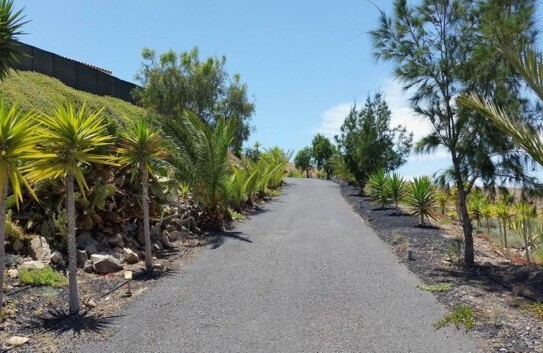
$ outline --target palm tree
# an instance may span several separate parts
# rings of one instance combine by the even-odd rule
[[[537,130],[533,127],[522,121],[515,116],[510,114],[498,106],[473,92],[471,95],[459,97],[457,102],[461,105],[473,109],[483,116],[491,120],[496,127],[506,134],[512,137],[516,144],[523,148],[531,157],[541,165],[543,165],[543,141]],[[534,51],[531,47],[526,47],[517,54],[511,47],[503,46],[499,49],[504,55],[507,60],[518,72],[543,103],[543,53]]]
[[[8,74],[10,69],[18,62],[18,56],[22,55],[18,48],[17,37],[22,34],[21,27],[29,21],[24,21],[24,17],[22,14],[22,10],[15,11],[13,4],[13,0],[0,0],[0,81],[3,81]]]
[[[163,141],[159,132],[151,128],[142,117],[128,126],[127,130],[121,133],[119,147],[117,150],[120,163],[132,167],[135,174],[140,172],[142,189],[142,200],[144,231],[145,245],[145,259],[146,267],[148,271],[152,270],[152,261],[149,212],[149,175],[152,174],[154,162],[169,155],[163,145]]]
[[[37,140],[37,136],[32,133],[35,124],[32,113],[24,114],[14,105],[9,108],[7,104],[4,100],[0,100],[0,146],[2,146],[0,154],[0,317],[1,317],[3,298],[3,278],[5,266],[5,250],[4,245],[5,239],[6,207],[6,201],[8,189],[8,183],[10,180],[17,207],[22,199],[22,186],[26,187],[35,198],[35,196],[25,176],[22,174],[19,166],[21,161],[40,156],[35,147]]]
[[[387,190],[387,194],[391,197],[395,205],[396,213],[398,213],[398,205],[399,201],[403,199],[406,191],[406,184],[404,178],[397,173],[393,173],[385,186]]]
[[[219,119],[213,128],[209,126],[199,117],[193,113],[186,111],[180,119],[163,119],[162,124],[163,130],[170,139],[174,149],[174,153],[170,163],[178,170],[180,178],[190,183],[194,199],[204,208],[201,223],[211,229],[217,230],[221,228],[224,216],[227,214],[229,178],[231,174],[231,168],[229,158],[229,149],[233,140],[233,125],[224,119]]]
[[[413,215],[420,216],[420,221],[419,226],[424,227],[425,225],[425,218],[434,218],[431,213],[431,209],[435,208],[436,203],[433,186],[429,177],[427,176],[421,176],[423,177],[414,178],[413,184],[409,185],[406,201],[411,206]]]
[[[55,110],[51,115],[42,114],[39,118],[40,151],[43,151],[38,159],[28,166],[29,174],[29,179],[35,182],[48,179],[62,178],[66,188],[66,204],[68,216],[68,225],[69,283],[69,308],[70,314],[78,313],[80,308],[78,295],[76,271],[76,215],[74,197],[74,178],[84,198],[88,186],[84,176],[84,166],[96,163],[115,165],[114,158],[98,149],[110,145],[113,138],[106,133],[107,126],[100,117],[101,110],[94,112],[87,112],[85,104],[77,111],[71,103],[64,105],[57,103]]]

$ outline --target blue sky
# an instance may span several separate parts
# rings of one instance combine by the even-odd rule
[[[376,62],[371,53],[371,43],[367,33],[377,25],[378,10],[367,0],[318,1],[296,0],[274,0],[266,1],[244,0],[216,1],[204,0],[57,0],[53,1],[31,0],[16,0],[16,7],[25,7],[24,13],[31,22],[24,27],[27,34],[20,40],[49,51],[111,70],[115,76],[132,82],[141,64],[141,50],[146,46],[161,52],[170,49],[180,52],[199,46],[201,57],[226,55],[228,73],[240,73],[256,103],[256,113],[253,120],[256,130],[248,143],[258,140],[266,147],[278,145],[286,149],[298,150],[309,143],[317,131],[329,136],[334,135],[353,101],[363,102],[368,94],[380,90],[385,91],[393,112],[394,122],[404,124],[419,137],[429,128],[407,108],[406,98],[399,86],[391,77],[392,66]],[[428,174],[448,165],[448,159],[439,154],[431,157],[413,157],[400,171],[408,176]],[[389,13],[392,0],[376,0],[376,4]]]

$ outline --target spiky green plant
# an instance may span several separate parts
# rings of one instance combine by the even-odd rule
[[[193,113],[186,111],[179,119],[165,118],[161,121],[164,133],[170,138],[174,152],[170,162],[177,169],[179,178],[186,181],[190,184],[193,196],[198,203],[203,207],[202,225],[211,229],[218,229],[222,226],[223,218],[227,213],[228,199],[228,180],[231,174],[231,168],[228,155],[233,138],[234,126],[224,119],[219,119],[214,127],[210,127],[199,117]]]
[[[35,147],[39,137],[33,133],[35,124],[32,114],[24,114],[14,105],[9,108],[5,100],[0,100],[0,215],[0,317],[2,312],[3,294],[1,288],[3,288],[5,261],[6,208],[6,202],[8,191],[8,185],[10,181],[14,201],[17,207],[22,199],[22,189],[25,188],[35,197],[35,196],[26,177],[21,171],[21,162],[33,158],[43,158],[44,156],[37,151]]]
[[[532,240],[532,235],[531,222],[535,219],[537,215],[536,208],[531,204],[524,200],[522,200],[514,204],[516,220],[512,223],[514,227],[517,232],[522,235],[525,247],[526,260],[529,265],[531,261],[530,256],[530,247]]]
[[[112,143],[112,137],[107,134],[107,127],[100,115],[101,111],[87,112],[85,103],[77,112],[71,103],[65,104],[57,103],[56,107],[52,114],[43,114],[39,116],[38,133],[40,137],[39,154],[35,156],[36,160],[27,167],[29,179],[35,182],[43,180],[61,178],[64,182],[66,189],[66,203],[68,215],[69,290],[69,312],[74,314],[80,311],[76,272],[76,219],[74,195],[74,180],[78,184],[81,194],[85,197],[88,186],[84,176],[84,166],[96,163],[115,165],[115,158],[98,149],[108,146]]]
[[[413,182],[409,185],[406,200],[412,210],[412,214],[420,217],[420,226],[425,226],[425,219],[430,218],[435,219],[431,213],[436,204],[434,188],[431,181],[430,177],[426,176],[421,176],[423,177],[414,178]]]
[[[481,220],[483,216],[482,213],[486,199],[484,195],[480,191],[476,190],[470,194],[468,201],[468,208],[470,215],[477,223],[477,227],[481,227]]]
[[[149,177],[153,175],[154,168],[159,161],[168,156],[167,150],[165,149],[162,137],[158,131],[150,126],[144,118],[140,117],[127,126],[126,130],[121,132],[119,146],[117,150],[119,164],[130,167],[133,171],[133,175],[140,174],[142,189],[142,201],[144,232],[145,246],[145,263],[148,271],[152,270],[152,257],[150,233],[149,204]]]
[[[503,238],[503,245],[506,249],[508,247],[507,236],[507,226],[512,216],[514,215],[510,207],[507,203],[502,200],[494,205],[494,214],[498,220],[498,225],[500,230],[500,234]]]
[[[25,34],[21,31],[22,27],[29,21],[24,21],[25,15],[24,17],[21,10],[15,10],[13,0],[0,0],[0,81],[3,81],[9,73],[9,70],[19,61],[18,57],[22,55],[22,53],[19,48],[18,40],[18,36]]]
[[[490,234],[490,220],[492,217],[494,213],[494,206],[493,204],[489,202],[487,198],[485,198],[480,208],[481,216],[484,217],[486,226],[487,234]]]
[[[380,169],[370,175],[367,183],[367,187],[368,193],[374,202],[380,204],[382,209],[385,209],[390,202],[390,195],[387,186],[389,178],[384,169]]]
[[[395,206],[396,212],[398,212],[398,203],[404,198],[407,187],[406,183],[403,177],[396,173],[391,173],[393,174],[389,177],[385,186],[387,194],[389,195],[393,202]]]
[[[441,214],[444,215],[448,204],[449,202],[449,196],[444,190],[440,190],[436,195],[436,202],[438,203],[440,210]]]

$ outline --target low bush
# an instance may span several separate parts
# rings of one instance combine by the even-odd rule
[[[66,277],[60,273],[47,266],[42,269],[21,269],[19,272],[19,279],[21,283],[26,285],[41,286],[66,287],[68,283]]]
[[[467,305],[456,305],[450,313],[445,315],[445,316],[433,325],[437,329],[442,328],[453,323],[458,330],[462,324],[467,332],[474,327],[474,319],[473,310],[471,306]]]

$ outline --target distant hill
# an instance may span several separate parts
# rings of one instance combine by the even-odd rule
[[[16,100],[23,111],[50,112],[55,105],[56,100],[63,102],[67,100],[78,106],[84,102],[94,111],[104,107],[103,116],[111,123],[122,123],[128,118],[132,119],[145,114],[145,109],[116,98],[100,96],[81,91],[76,90],[63,84],[58,80],[39,73],[22,71],[16,72],[12,71],[5,81],[0,84],[0,98],[4,98],[13,104]]]

